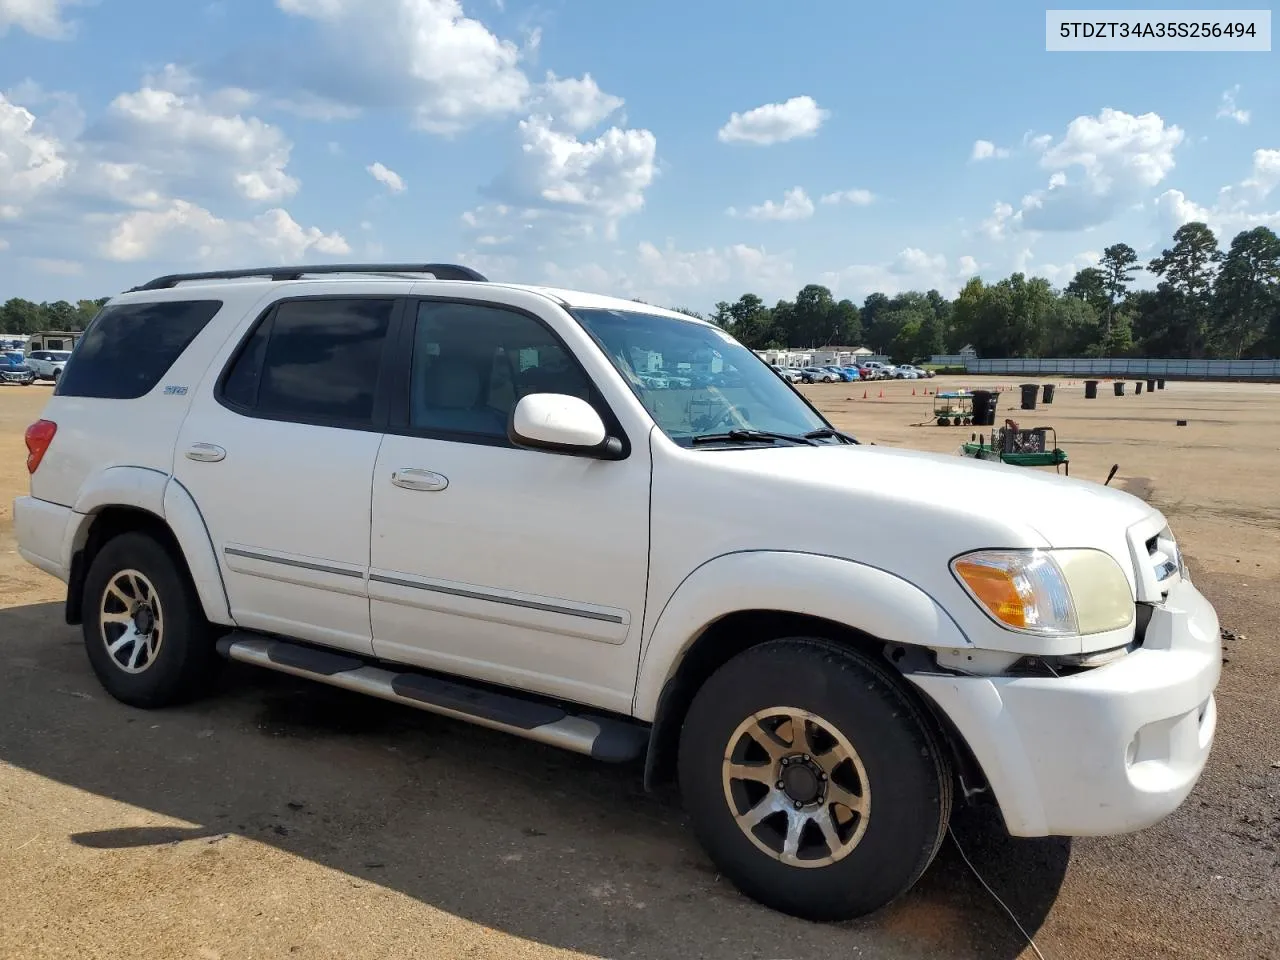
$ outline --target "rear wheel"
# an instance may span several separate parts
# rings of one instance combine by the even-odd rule
[[[680,787],[697,836],[718,868],[746,894],[775,909],[807,919],[825,921],[852,919],[879,910],[911,887],[934,858],[944,836],[951,805],[951,778],[942,750],[920,710],[882,667],[856,652],[818,638],[793,638],[773,641],[741,653],[713,675],[695,697],[682,731],[679,755]]]
[[[145,533],[130,532],[108,541],[95,556],[85,578],[83,601],[83,634],[89,661],[101,684],[113,697],[134,707],[153,708],[182,702],[200,693],[217,664],[214,630],[205,619],[198,598],[180,560],[167,547]]]

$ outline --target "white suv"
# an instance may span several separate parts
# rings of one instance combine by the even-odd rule
[[[57,382],[61,376],[71,355],[71,351],[60,351],[38,350],[28,354],[27,363],[37,379]]]
[[[463,267],[347,264],[163,277],[111,300],[90,326],[42,416],[27,432],[32,492],[14,503],[21,555],[68,584],[66,620],[82,626],[89,664],[112,696],[138,708],[174,704],[203,690],[219,655],[465,720],[610,761],[644,760],[646,785],[676,774],[695,830],[716,866],[752,897],[798,916],[831,920],[868,914],[911,887],[939,850],[955,798],[997,804],[1013,836],[1117,834],[1150,826],[1180,806],[1200,776],[1213,742],[1220,649],[1216,613],[1191,583],[1163,515],[1136,498],[1104,486],[970,460],[861,444],[838,431],[752,352],[713,324],[623,299],[488,281]],[[651,388],[638,373],[655,354],[698,373],[697,386]],[[823,523],[772,523],[786,504],[799,504]]]

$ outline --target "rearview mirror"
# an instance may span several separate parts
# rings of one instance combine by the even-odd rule
[[[619,438],[609,436],[605,424],[595,409],[586,401],[570,395],[544,393],[527,395],[519,400],[512,412],[508,433],[510,440],[519,446],[612,459],[622,455],[623,447]]]

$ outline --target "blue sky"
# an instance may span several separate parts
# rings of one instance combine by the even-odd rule
[[[216,0],[0,0],[0,298],[52,299],[107,295],[160,273],[183,269],[340,259],[451,260],[472,264],[496,279],[553,283],[702,309],[751,289],[771,301],[818,281],[859,302],[868,292],[937,287],[950,296],[973,273],[994,280],[1018,268],[1062,284],[1112,242],[1125,241],[1149,258],[1187,219],[1207,219],[1225,246],[1237,231],[1262,223],[1280,229],[1280,71],[1276,53],[1046,53],[1043,8],[1023,3],[857,4],[812,0],[787,17],[776,3],[654,0],[634,7],[591,0]]]

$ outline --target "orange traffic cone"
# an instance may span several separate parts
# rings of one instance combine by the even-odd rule
[[[879,393],[879,399],[883,399],[884,397],[884,393],[882,388]]]
[[[912,391],[912,396],[916,396],[916,391],[914,387]]]
[[[864,395],[862,399],[868,399],[868,395],[866,390],[864,388]]]

